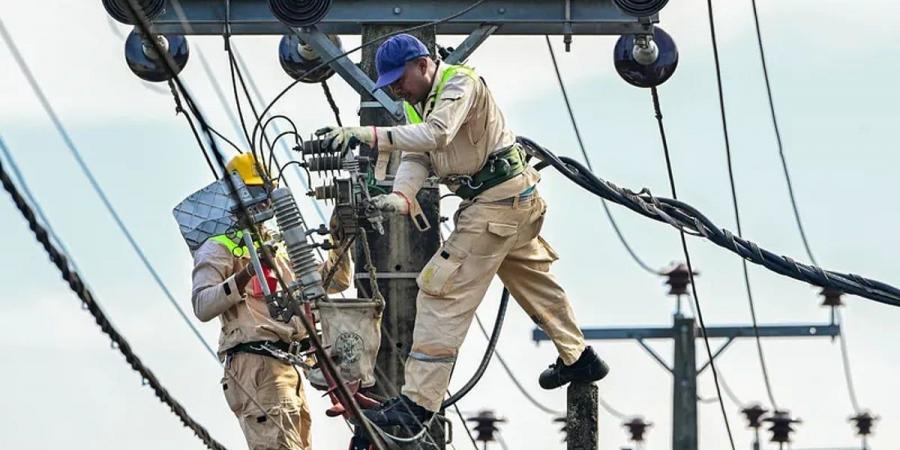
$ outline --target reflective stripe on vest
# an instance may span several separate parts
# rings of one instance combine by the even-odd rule
[[[469,67],[461,65],[448,65],[447,69],[443,73],[441,79],[438,84],[435,91],[435,105],[432,110],[436,107],[436,103],[439,99],[447,83],[452,77],[458,73],[462,73],[470,77],[474,80],[478,80],[478,77],[473,69]],[[418,124],[423,122],[423,119],[416,109],[412,105],[405,101],[404,100],[403,104],[408,124]]]

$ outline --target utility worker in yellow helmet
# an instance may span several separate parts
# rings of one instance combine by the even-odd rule
[[[265,276],[256,275],[240,232],[234,235],[221,235],[210,237],[194,253],[192,300],[193,310],[199,320],[206,322],[218,317],[222,323],[217,355],[225,362],[225,373],[221,382],[227,404],[239,420],[250,450],[307,450],[311,449],[310,414],[299,369],[276,358],[265,348],[289,351],[291,344],[306,338],[306,332],[299,318],[295,317],[286,323],[273,319],[268,311],[261,283],[268,283],[272,293],[279,288],[273,270],[277,270],[286,283],[292,283],[293,274],[285,257],[276,254],[275,262],[278,267],[273,269],[264,266]],[[264,182],[256,171],[256,163],[249,153],[232,158],[227,167],[229,173],[237,172],[248,187],[261,186]],[[351,272],[349,261],[345,258],[338,263],[336,254],[329,252],[329,259],[320,270],[325,273],[331,265],[339,263],[330,292],[338,292],[349,287]]]
[[[372,199],[382,210],[405,214],[419,211],[415,196],[432,173],[464,200],[455,215],[455,229],[418,276],[417,314],[412,347],[405,366],[405,382],[400,397],[385,402],[379,409],[366,411],[366,416],[378,426],[402,425],[415,426],[439,410],[447,389],[455,359],[477,308],[496,273],[519,304],[552,339],[560,356],[538,379],[542,388],[553,389],[572,381],[594,382],[606,376],[609,368],[585,342],[566,294],[548,268],[559,256],[539,234],[547,207],[536,191],[539,173],[525,163],[522,151],[485,83],[469,67],[437,63],[422,43],[410,35],[400,34],[385,41],[375,53],[379,77],[375,87],[389,86],[395,95],[405,100],[408,124],[390,127],[350,127],[326,130],[325,137],[334,149],[344,148],[354,139],[379,150],[375,176],[382,178],[391,152],[402,150],[401,162],[394,179],[393,192]]]

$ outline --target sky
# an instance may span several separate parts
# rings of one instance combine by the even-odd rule
[[[758,5],[776,106],[799,205],[814,254],[824,268],[855,273],[898,285],[899,209],[895,203],[900,156],[894,139],[900,96],[890,77],[898,71],[900,4],[893,1],[761,0]],[[122,38],[111,28],[100,1],[51,0],[43,2],[0,1],[0,15],[95,176],[181,305],[189,310],[191,259],[170,213],[173,206],[212,179],[183,118],[175,116],[171,95],[146,88],[125,66]],[[198,440],[152,395],[79,305],[10,201],[0,201],[0,223],[6,236],[0,283],[7,287],[0,303],[0,348],[6,356],[0,384],[7,386],[0,426],[0,447],[25,449],[202,448]],[[69,248],[100,304],[134,349],[188,412],[229,448],[244,448],[243,436],[220,391],[221,370],[180,319],[118,231],[16,67],[4,41],[0,53],[0,132],[57,232]],[[736,185],[745,236],[767,249],[807,261],[793,217],[770,120],[749,1],[717,1],[715,13]],[[543,234],[562,256],[552,269],[567,289],[582,327],[666,326],[675,308],[662,279],[640,270],[618,242],[598,201],[557,175],[546,171],[539,190],[550,206]],[[722,227],[735,231],[705,0],[672,0],[661,14],[661,25],[679,45],[680,61],[676,74],[659,89],[679,195]],[[611,54],[616,37],[576,37],[568,54],[559,36],[551,38],[597,175],[620,186],[668,195],[668,179],[648,91],[627,85],[613,70]],[[825,338],[763,340],[776,402],[803,420],[795,436],[795,449],[858,447],[848,416],[853,415],[843,375],[838,342]],[[486,80],[514,131],[534,139],[559,154],[581,159],[542,37],[491,37],[469,61]],[[900,369],[895,343],[900,337],[900,309],[847,296],[844,328],[860,403],[881,417],[870,443],[873,449],[896,448],[900,441],[900,390],[893,377]],[[618,410],[651,421],[647,450],[671,448],[671,378],[635,342],[592,343],[613,370],[599,385],[600,395]],[[494,361],[479,385],[459,405],[467,415],[487,407],[509,420],[500,429],[510,448],[562,449],[557,423],[528,403]],[[708,325],[749,324],[750,317],[739,257],[708,242],[689,238],[700,304]],[[760,324],[827,323],[816,288],[751,265],[750,276]],[[532,323],[519,308],[512,306],[497,348],[533,395],[555,409],[565,409],[565,390],[542,391],[536,375],[556,358],[552,345],[531,342]],[[219,37],[190,37],[192,57],[182,75],[212,124],[236,140],[238,135],[199,62],[202,51],[225,92],[230,90],[227,61]],[[636,252],[654,268],[683,260],[677,231],[613,205],[613,213]],[[719,373],[743,403],[767,401],[754,341],[741,339],[716,360]],[[277,62],[277,36],[233,38],[265,98],[271,98],[290,81]],[[318,85],[300,85],[273,109],[290,116],[304,135],[335,121]],[[344,424],[323,414],[328,402],[307,388],[314,416],[314,449],[345,449],[349,436]],[[699,404],[701,449],[720,450],[730,447],[718,403]],[[475,328],[465,340],[451,390],[461,386],[479,363],[486,341]],[[600,450],[629,446],[620,420],[600,410]],[[345,123],[356,124],[359,96],[336,77],[330,83]],[[751,436],[734,402],[724,400],[737,448],[749,448]],[[478,311],[483,321],[493,321],[501,287],[495,283]],[[699,379],[699,395],[713,398],[716,389],[708,370]],[[309,222],[319,223],[317,212],[299,189],[295,193]],[[192,319],[208,342],[216,342],[218,326]],[[470,448],[457,421],[455,448]],[[671,343],[650,343],[669,362]],[[442,45],[458,44],[463,36],[439,36]],[[346,47],[359,43],[358,37],[343,36]],[[449,199],[442,206],[449,216],[456,204]]]

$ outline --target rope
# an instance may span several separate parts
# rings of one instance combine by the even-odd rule
[[[579,147],[589,170],[593,171],[592,164],[587,152],[571,106],[565,85],[562,78],[553,47],[548,36],[544,36],[546,41],[558,82],[568,113]],[[624,236],[609,207],[605,200],[601,198],[601,203],[605,213],[619,240],[632,258],[641,268],[649,273],[656,275],[661,275],[660,271],[653,269],[638,256]]]
[[[719,404],[732,450],[736,449],[730,423],[725,408],[719,383],[718,374],[707,333],[694,278],[694,272],[687,244],[685,233],[683,229],[679,229],[682,247],[689,273],[693,299],[706,350],[716,389]],[[668,177],[673,199],[677,200],[677,196],[675,182],[668,145],[662,120],[662,114],[659,105],[657,90],[654,86],[651,90],[655,112],[659,128],[665,159]]]
[[[720,114],[725,146],[727,164],[731,195],[738,237],[743,236],[734,175],[729,135],[727,125],[721,70],[715,30],[715,23],[711,0],[707,0],[710,34],[714,57]],[[756,347],[767,395],[774,410],[780,410],[773,394],[772,385],[764,355],[761,340],[759,334],[756,310],[749,277],[747,261],[742,258],[742,269],[746,292],[750,309]],[[654,104],[659,104],[654,88]]]
[[[146,367],[138,356],[133,352],[129,343],[110,322],[77,272],[69,266],[68,258],[50,241],[47,229],[40,224],[32,208],[22,196],[7,174],[2,162],[0,162],[0,181],[27,222],[37,241],[41,244],[51,260],[60,272],[63,279],[82,302],[85,309],[89,311],[102,331],[111,338],[113,347],[121,353],[132,368],[141,375],[143,384],[149,385],[156,395],[181,421],[185,426],[191,429],[207,448],[217,450],[226,448],[210,436],[207,430],[190,416],[181,404],[170,395],[150,369]],[[6,34],[1,21],[0,28]]]

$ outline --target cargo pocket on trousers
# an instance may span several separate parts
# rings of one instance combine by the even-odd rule
[[[221,384],[226,401],[231,411],[237,415],[241,413],[245,402],[243,400],[244,396],[241,392],[235,381],[227,376],[221,380]]]
[[[518,233],[518,225],[499,222],[487,222],[486,231],[476,238],[472,250],[473,254],[481,256],[491,256],[500,253],[504,253],[511,248],[515,237]]]
[[[455,247],[448,241],[444,245],[431,259],[425,267],[421,271],[416,280],[418,287],[424,292],[435,297],[442,297],[446,295],[450,289],[450,282],[453,276],[459,269],[462,264],[466,259],[467,253]]]

